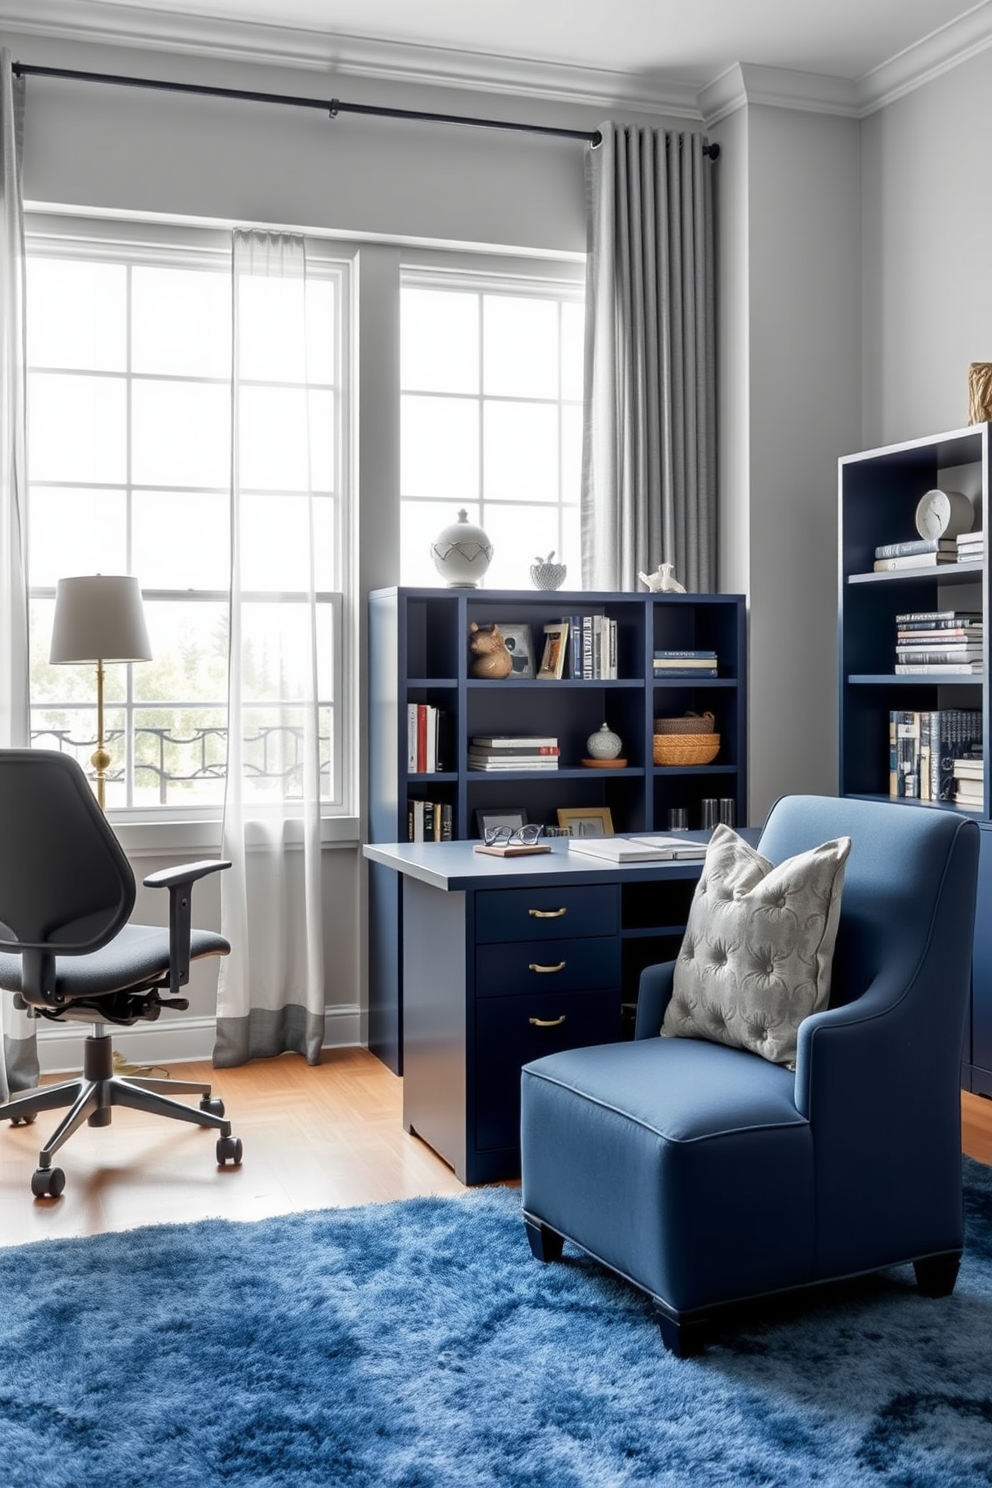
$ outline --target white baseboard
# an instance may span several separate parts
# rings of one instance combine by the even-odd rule
[[[188,1061],[210,1061],[215,1039],[215,1019],[211,1016],[202,1017],[177,1017],[152,1024],[137,1024],[129,1028],[111,1028],[114,1046],[130,1063],[169,1066]],[[43,1074],[57,1074],[79,1071],[83,1060],[83,1041],[92,1030],[86,1023],[47,1024],[38,1031],[39,1060]],[[324,1048],[360,1045],[360,1007],[356,1004],[326,1006]]]

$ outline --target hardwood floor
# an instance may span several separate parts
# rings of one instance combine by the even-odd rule
[[[35,1201],[29,1192],[39,1144],[57,1123],[58,1113],[44,1113],[32,1127],[0,1126],[0,1245],[125,1229],[148,1223],[185,1222],[212,1216],[243,1220],[302,1210],[464,1191],[454,1174],[424,1143],[401,1128],[402,1082],[367,1050],[352,1048],[326,1051],[322,1065],[311,1069],[295,1054],[260,1061],[232,1070],[214,1070],[207,1064],[177,1064],[171,1071],[175,1077],[207,1081],[225,1102],[236,1135],[243,1139],[246,1158],[241,1169],[217,1169],[212,1132],[117,1108],[110,1128],[77,1131],[58,1156],[68,1182],[60,1200]],[[992,1101],[962,1094],[963,1148],[971,1157],[992,1164]]]
[[[56,1159],[66,1174],[66,1189],[58,1200],[34,1201],[29,1188],[39,1146],[58,1123],[60,1112],[42,1113],[32,1126],[0,1125],[0,1245],[130,1228],[145,1223],[184,1222],[209,1217],[256,1219],[285,1212],[464,1191],[453,1172],[421,1141],[402,1128],[402,1082],[366,1049],[326,1050],[321,1066],[309,1067],[299,1055],[287,1055],[228,1070],[215,1070],[207,1064],[176,1064],[169,1069],[174,1077],[208,1082],[225,1103],[234,1134],[244,1141],[244,1164],[238,1169],[217,1167],[213,1132],[116,1107],[110,1128],[83,1128],[71,1137]]]

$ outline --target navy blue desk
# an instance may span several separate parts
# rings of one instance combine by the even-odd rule
[[[565,840],[553,839],[548,854],[502,860],[473,852],[473,842],[373,844],[364,847],[366,857],[403,875],[403,1122],[449,1163],[463,1183],[474,1184],[519,1177],[519,1070],[525,1062],[558,1049],[618,1040],[631,1034],[638,981],[644,966],[676,956],[702,860],[666,861],[617,865],[569,851]]]

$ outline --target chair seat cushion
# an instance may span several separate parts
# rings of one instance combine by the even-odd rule
[[[676,1048],[669,1040],[650,1039],[562,1051],[525,1065],[524,1076],[554,1082],[673,1142],[692,1142],[744,1129],[808,1124],[794,1105],[794,1076],[787,1070],[750,1054],[701,1041],[684,1040]]]
[[[111,944],[82,956],[56,956],[56,992],[67,999],[97,996],[144,986],[169,971],[170,936],[167,928],[130,923],[121,928]],[[221,934],[195,929],[191,931],[190,960],[212,955],[227,955],[231,944]],[[0,988],[14,992],[21,991],[21,957],[15,954],[0,952]]]
[[[570,1239],[680,1313],[811,1280],[813,1263],[813,1148],[809,1124],[793,1104],[794,1076],[787,1070],[747,1052],[707,1042],[658,1038],[559,1052],[525,1065],[522,1074],[522,1199],[525,1212]]]

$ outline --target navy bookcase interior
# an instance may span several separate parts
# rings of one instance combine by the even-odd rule
[[[842,795],[889,797],[889,714],[894,710],[980,709],[985,743],[981,808],[967,813],[978,821],[982,836],[978,914],[974,948],[972,1007],[963,1050],[962,1085],[975,1093],[992,1096],[992,924],[987,910],[992,904],[992,817],[990,813],[989,751],[988,550],[984,560],[874,573],[875,547],[916,538],[915,506],[927,490],[940,489],[964,492],[975,507],[974,529],[988,533],[990,424],[982,423],[954,431],[847,456],[839,460],[840,596],[839,790]],[[896,675],[895,670],[896,618],[898,614],[968,610],[985,616],[982,674],[978,676]],[[949,802],[909,801],[896,809],[963,809]]]
[[[746,824],[746,619],[743,595],[665,595],[577,591],[499,591],[393,587],[369,595],[369,841],[394,842],[408,839],[408,801],[419,798],[446,806],[454,839],[476,837],[478,810],[515,809],[545,826],[557,826],[557,808],[608,808],[615,833],[668,829],[669,808],[687,808],[690,828],[701,826],[701,801],[708,796],[734,799],[737,824]],[[616,678],[573,678],[569,664],[559,680],[470,678],[469,623],[530,625],[536,666],[540,665],[546,624],[598,612],[616,622]],[[370,863],[369,1045],[397,1073],[402,1069],[402,907],[397,874]],[[713,714],[721,741],[718,756],[708,766],[655,766],[653,759],[653,719],[690,712]],[[468,743],[479,735],[542,735],[557,738],[560,752],[557,770],[474,771],[468,768]],[[633,901],[627,910],[633,921],[624,942],[623,996],[632,998],[641,966],[667,953],[673,937],[683,932],[685,905],[671,926]],[[440,711],[441,772],[412,774],[408,768],[408,707],[412,703],[430,704]],[[655,679],[652,655],[659,650],[714,650],[718,660],[718,676]],[[625,767],[613,769],[583,767],[587,738],[605,722],[621,737]]]

